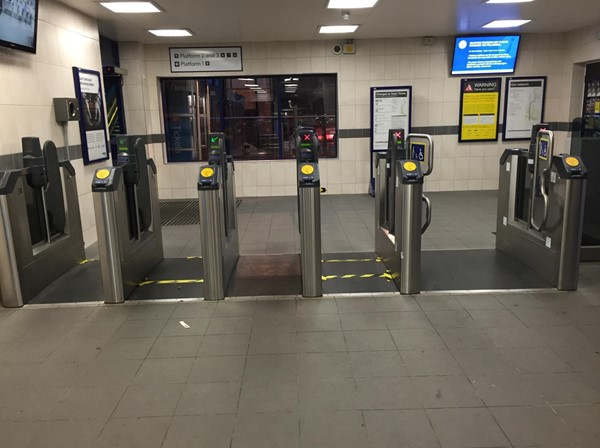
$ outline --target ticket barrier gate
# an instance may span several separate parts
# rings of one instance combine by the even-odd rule
[[[379,156],[376,165],[376,233],[375,237],[376,253],[383,261],[391,277],[402,294],[414,294],[420,292],[421,236],[431,224],[431,202],[423,193],[423,179],[433,171],[434,146],[432,138],[425,134],[408,134],[404,143],[402,138],[404,134],[402,130],[390,130],[388,153],[384,156]],[[425,222],[421,217],[425,210]]]
[[[163,248],[158,196],[156,167],[152,159],[147,158],[144,144],[141,139],[128,136],[117,136],[117,156],[113,167],[96,169],[92,185],[102,277],[103,295],[106,303],[122,303],[131,293],[148,272],[163,259]]]
[[[199,199],[201,245],[203,253],[202,260],[205,286],[204,295],[204,300],[219,300],[224,299],[228,285],[234,273],[239,257],[239,241],[237,223],[234,169],[233,159],[225,153],[225,136],[221,133],[210,133],[209,138],[209,164],[200,167],[197,186]]]
[[[56,146],[52,141],[46,141],[42,149],[38,137],[22,138],[23,168],[0,172],[0,280],[1,302],[4,307],[21,307],[32,299],[49,284],[85,259],[84,246],[75,174],[75,170],[69,161],[59,161]]]
[[[523,149],[506,149],[500,159],[500,169],[496,245],[497,249],[508,254],[528,266],[554,287],[560,290],[576,290],[578,283],[580,252],[587,171],[580,158],[566,154],[554,155],[553,132],[543,129],[537,132],[534,153]]]

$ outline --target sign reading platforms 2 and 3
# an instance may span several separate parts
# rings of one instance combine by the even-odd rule
[[[190,72],[214,72],[243,71],[242,56],[242,47],[215,47],[213,48],[205,47],[199,48],[169,48],[171,73]]]
[[[498,141],[498,130],[500,98],[502,78],[479,78],[477,79],[461,79],[461,85],[460,118],[459,129],[459,142],[486,141]]]

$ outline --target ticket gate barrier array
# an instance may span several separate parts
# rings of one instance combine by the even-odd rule
[[[98,236],[98,244],[101,268],[103,295],[107,303],[122,303],[131,293],[148,272],[163,259],[163,248],[159,209],[156,167],[152,159],[147,158],[145,146],[141,139],[126,135],[117,137],[117,159],[113,161],[115,166],[97,169],[92,182],[92,189]]]
[[[376,254],[381,258],[401,293],[412,294],[420,292],[420,266],[421,236],[431,224],[431,202],[423,193],[423,179],[433,171],[434,146],[431,136],[424,134],[408,134],[404,139],[404,130],[396,129],[389,132],[388,154],[379,156],[376,165],[376,225],[375,238]],[[425,219],[423,223],[423,211],[425,211]]]
[[[46,141],[42,148],[38,137],[26,137],[22,139],[23,168],[0,172],[0,280],[1,302],[4,307],[19,307],[29,302],[49,284],[85,259],[84,246],[74,167],[67,161],[59,161],[57,149],[53,141]]]
[[[228,285],[232,278],[239,258],[239,240],[237,228],[237,218],[233,159],[226,154],[224,133],[210,133],[209,138],[209,164],[200,167],[197,185],[198,189],[200,217],[200,234],[203,253],[202,261],[204,276],[204,300],[219,300],[224,299]]]
[[[530,267],[554,287],[560,290],[576,290],[578,283],[580,252],[587,173],[586,168],[579,157],[566,154],[554,155],[554,140],[552,131],[541,129],[536,134],[535,153],[522,149],[506,149],[500,160],[500,169],[496,245],[497,249],[506,253]]]

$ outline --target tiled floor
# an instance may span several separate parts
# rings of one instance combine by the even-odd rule
[[[600,263],[581,266],[580,291],[572,293],[390,296],[366,296],[341,299],[155,303],[96,306],[28,307],[17,310],[0,309],[0,447],[93,447],[165,447],[407,448],[598,448],[600,438]],[[455,213],[450,203],[438,205],[439,213],[446,213],[448,225],[437,230],[457,237],[451,244],[486,244],[486,226],[493,221],[493,206],[468,194],[453,206],[478,209],[478,231],[464,232],[470,221],[467,208]],[[337,248],[353,242],[352,234],[370,226],[369,198],[356,196],[324,207],[324,220],[334,221],[340,235]],[[274,236],[273,229],[295,226],[285,218],[294,204],[285,199],[267,204],[248,201],[240,214],[249,233],[272,222],[265,236]],[[192,250],[193,240],[184,231],[164,228],[174,251]],[[252,238],[243,243],[250,250]]]

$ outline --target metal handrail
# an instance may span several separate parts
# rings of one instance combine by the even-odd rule
[[[426,208],[426,221],[421,230],[421,234],[424,234],[425,232],[429,227],[432,221],[432,208],[430,199],[426,196],[422,194],[422,201],[425,202]]]
[[[533,213],[531,214],[530,219],[531,226],[537,231],[541,231],[545,226],[547,221],[548,215],[548,208],[549,200],[546,188],[546,184],[545,179],[546,181],[547,173],[551,170],[547,169],[543,169],[540,181],[540,188],[543,200],[544,206],[543,210],[544,210],[542,219],[539,225],[535,225]]]

